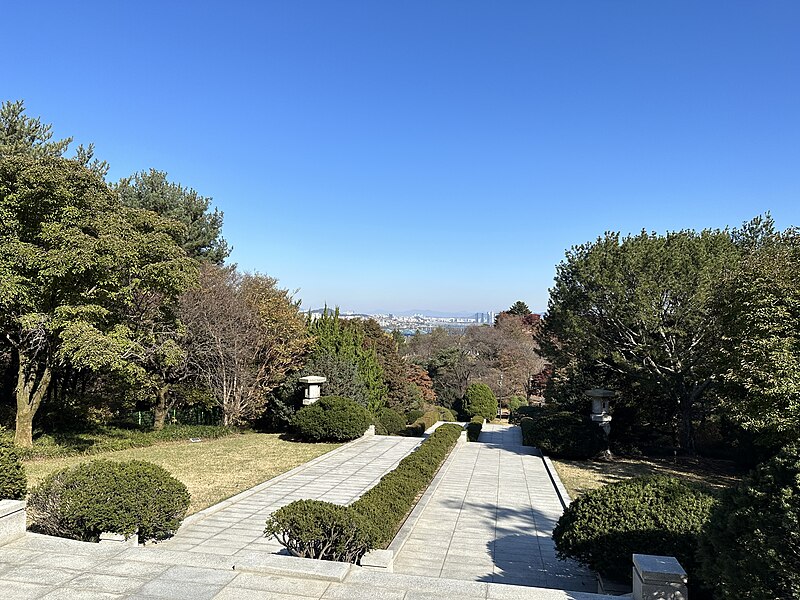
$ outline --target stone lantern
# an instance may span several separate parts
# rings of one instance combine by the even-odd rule
[[[588,391],[584,393],[592,399],[592,405],[591,420],[599,425],[602,429],[605,435],[607,442],[610,432],[610,423],[612,419],[610,412],[610,405],[611,399],[617,395],[615,391],[596,388]],[[602,454],[607,458],[611,458],[611,453],[608,448]]]
[[[299,379],[299,381],[304,387],[304,392],[303,405],[306,406],[315,403],[321,397],[321,385],[327,381],[326,377],[316,376],[307,376]]]

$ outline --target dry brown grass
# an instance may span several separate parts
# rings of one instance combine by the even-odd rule
[[[637,459],[617,458],[611,461],[580,461],[553,459],[555,467],[570,496],[575,498],[588,491],[609,483],[637,476],[656,475],[668,475],[718,488],[730,486],[740,478],[731,462],[717,460],[696,458],[663,459],[657,458]]]
[[[245,433],[222,438],[194,443],[188,441],[174,442],[95,455],[24,461],[31,487],[47,475],[59,469],[96,459],[123,460],[142,460],[152,462],[163,467],[186,485],[191,495],[189,514],[196,512],[287,471],[342,445],[340,444],[311,444],[282,440],[278,434]]]

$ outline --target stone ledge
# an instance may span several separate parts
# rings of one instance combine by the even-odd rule
[[[26,533],[26,502],[22,500],[14,500],[6,499],[0,501],[0,545],[3,545],[21,537]]]
[[[390,573],[393,573],[394,552],[390,550],[374,549],[364,554],[360,561],[360,565],[364,568],[377,570]]]
[[[688,596],[686,572],[675,557],[634,554],[632,574],[633,580],[633,600],[646,600],[654,598],[661,600],[686,600]]]
[[[244,560],[233,565],[233,571],[282,576],[336,582],[343,582],[350,570],[351,564],[347,563],[278,555],[266,555],[257,562]]]

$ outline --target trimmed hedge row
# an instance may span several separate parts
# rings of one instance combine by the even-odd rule
[[[585,459],[593,457],[605,449],[606,442],[602,429],[587,418],[568,411],[558,412],[544,411],[534,418],[524,417],[520,423],[524,445],[537,447],[545,454],[552,457],[559,457],[571,459]]]
[[[23,466],[20,461],[17,451],[10,445],[0,441],[0,499],[8,499],[19,500],[24,499],[27,492],[27,477]]]
[[[478,441],[479,436],[482,430],[482,426],[484,421],[483,417],[479,416],[476,416],[471,419],[470,423],[466,425],[467,437],[468,441],[473,442]]]
[[[421,437],[425,432],[428,429],[441,419],[438,411],[432,410],[426,412],[407,428],[406,429],[407,435],[414,437]]]
[[[102,532],[112,532],[129,536],[137,532],[142,540],[161,539],[171,536],[177,529],[187,510],[190,498],[186,487],[161,467],[144,461],[115,462],[104,460],[96,460],[58,471],[48,476],[31,492],[28,505],[35,529],[46,534],[86,541],[97,542]]]
[[[610,484],[587,492],[571,503],[559,520],[553,532],[553,537],[560,558],[573,558],[608,578],[629,581],[632,575],[630,561],[633,553],[675,556],[690,576],[690,581],[695,581],[697,570],[696,554],[701,533],[716,502],[715,496],[706,489],[671,477],[655,476],[634,478]]]
[[[294,555],[300,557],[357,562],[368,549],[387,545],[412,507],[417,496],[428,484],[456,442],[462,430],[460,426],[447,424],[439,427],[413,452],[399,463],[396,469],[385,475],[379,483],[352,505],[343,507],[324,502],[303,500],[290,503],[272,514],[266,522],[265,535],[274,537]]]

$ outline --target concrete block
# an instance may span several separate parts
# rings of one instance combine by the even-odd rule
[[[375,549],[368,552],[361,557],[360,565],[365,568],[377,570],[391,573],[393,572],[394,554],[392,550]]]
[[[0,500],[0,546],[19,538],[25,534],[26,528],[26,502],[21,500]]]
[[[633,554],[633,600],[688,600],[687,581],[687,574],[675,557],[671,557]]]

